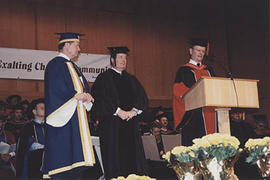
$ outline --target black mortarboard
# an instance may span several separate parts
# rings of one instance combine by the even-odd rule
[[[189,40],[190,42],[191,47],[198,45],[197,46],[207,47],[208,46],[208,42],[210,42],[206,39],[192,38]]]
[[[78,41],[79,43],[79,37],[85,35],[83,34],[70,32],[66,32],[64,33],[56,33],[54,34],[60,35],[59,42],[59,44],[66,42]]]
[[[128,47],[124,46],[120,46],[122,47],[108,47],[108,48],[110,51],[111,55],[115,55],[119,53],[122,53],[127,54],[129,51]]]

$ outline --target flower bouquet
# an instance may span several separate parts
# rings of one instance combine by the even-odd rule
[[[262,178],[263,177],[270,177],[270,137],[265,137],[263,138],[253,139],[249,139],[246,143],[245,145],[246,149],[247,150],[249,155],[248,156],[246,159],[246,162],[253,164],[257,164],[257,165],[260,170]]]
[[[179,180],[190,180],[199,179],[200,176],[198,167],[197,166],[195,162],[196,156],[195,158],[195,154],[191,146],[190,147],[182,146],[177,146],[172,149],[172,150],[168,152],[164,155],[162,157],[167,160],[175,172]]]
[[[237,138],[226,134],[214,133],[216,134],[210,134],[205,136],[201,138],[194,139],[193,142],[194,143],[193,147],[195,155],[198,159],[197,160],[199,169],[205,179],[211,179],[215,180],[220,179],[222,180],[227,179],[238,179],[234,173],[234,165],[238,158],[241,151],[239,148],[240,141]]]
[[[152,178],[148,176],[141,176],[133,174],[131,174],[126,178],[122,176],[120,176],[116,178],[112,178],[112,180],[157,180],[154,178]]]

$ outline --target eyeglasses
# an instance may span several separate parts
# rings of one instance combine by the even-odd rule
[[[205,53],[205,50],[203,50],[194,48],[192,49],[198,52]]]

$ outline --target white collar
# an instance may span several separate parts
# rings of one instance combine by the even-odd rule
[[[33,121],[39,124],[43,124],[45,123],[39,120],[35,119]]]
[[[60,52],[58,56],[62,57],[70,61],[70,58],[66,55],[64,53]]]
[[[110,68],[119,74],[123,74],[121,73],[123,72],[116,69],[113,67]]]
[[[203,63],[197,62],[193,60],[191,58],[189,62],[190,63],[197,66],[198,63],[201,65]]]

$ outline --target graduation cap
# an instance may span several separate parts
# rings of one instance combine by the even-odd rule
[[[127,54],[129,51],[128,47],[124,46],[119,46],[121,47],[108,47],[109,51],[110,51],[111,55],[115,55],[119,53],[122,53]]]
[[[76,42],[75,41],[79,42],[79,37],[85,35],[83,34],[70,32],[67,32],[63,33],[55,33],[55,34],[60,36],[58,44],[60,44],[66,42],[74,42],[72,41]]]
[[[192,47],[193,47],[197,45],[198,46],[207,47],[209,42],[207,39],[192,38],[188,40],[190,41],[189,42],[191,46]]]

